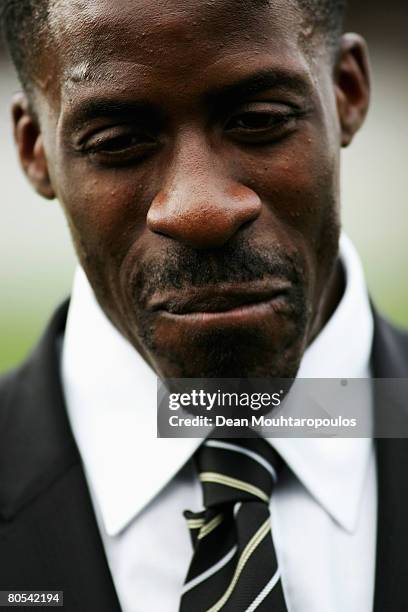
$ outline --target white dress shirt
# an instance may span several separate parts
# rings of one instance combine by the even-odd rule
[[[192,556],[190,537],[182,514],[185,509],[196,511],[202,508],[201,490],[190,460],[200,441],[196,439],[160,439],[156,437],[156,376],[136,351],[114,328],[98,305],[82,270],[77,269],[64,340],[61,370],[69,419],[82,459],[110,569],[123,612],[177,612],[184,579]],[[288,612],[371,612],[373,603],[377,512],[376,474],[372,439],[299,439],[287,438],[270,440],[291,469],[274,492],[271,503],[272,529]],[[344,234],[341,239],[341,257],[346,275],[345,293],[333,316],[304,355],[299,373],[304,378],[361,378],[370,376],[369,364],[373,332],[373,322],[362,269],[357,252]],[[367,411],[372,411],[371,400],[366,397]]]

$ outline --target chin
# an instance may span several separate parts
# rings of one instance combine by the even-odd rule
[[[293,339],[287,339],[278,345],[268,342],[268,338],[259,334],[250,334],[245,330],[228,333],[223,330],[218,330],[205,337],[191,338],[189,343],[175,347],[170,351],[164,353],[155,346],[151,346],[149,351],[157,371],[162,378],[295,378],[303,353],[305,342],[304,337]]]

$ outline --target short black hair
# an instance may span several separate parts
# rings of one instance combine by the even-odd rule
[[[29,91],[31,80],[31,76],[35,61],[41,48],[41,43],[48,24],[49,8],[52,0],[1,0],[1,23],[5,41],[24,88]],[[295,0],[306,16],[313,23],[326,35],[330,45],[335,47],[343,28],[347,0]]]

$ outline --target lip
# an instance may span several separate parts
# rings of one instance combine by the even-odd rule
[[[215,287],[201,288],[192,288],[188,290],[155,295],[150,301],[148,306],[149,310],[180,320],[205,321],[210,321],[238,319],[261,314],[286,301],[291,284],[286,281],[276,281],[272,283],[259,282],[242,285],[219,285]]]

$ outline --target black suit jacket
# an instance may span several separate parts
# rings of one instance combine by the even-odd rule
[[[0,384],[0,590],[64,590],[64,609],[68,612],[121,612],[106,560],[79,456],[66,415],[59,371],[58,340],[64,332],[68,304],[64,304],[56,313],[34,353],[22,367],[3,378]],[[377,561],[374,612],[408,612],[408,441],[403,439],[380,439],[376,441],[377,457],[379,513],[378,518]],[[372,358],[374,376],[380,378],[408,378],[408,335],[394,329],[375,313],[375,335]]]

